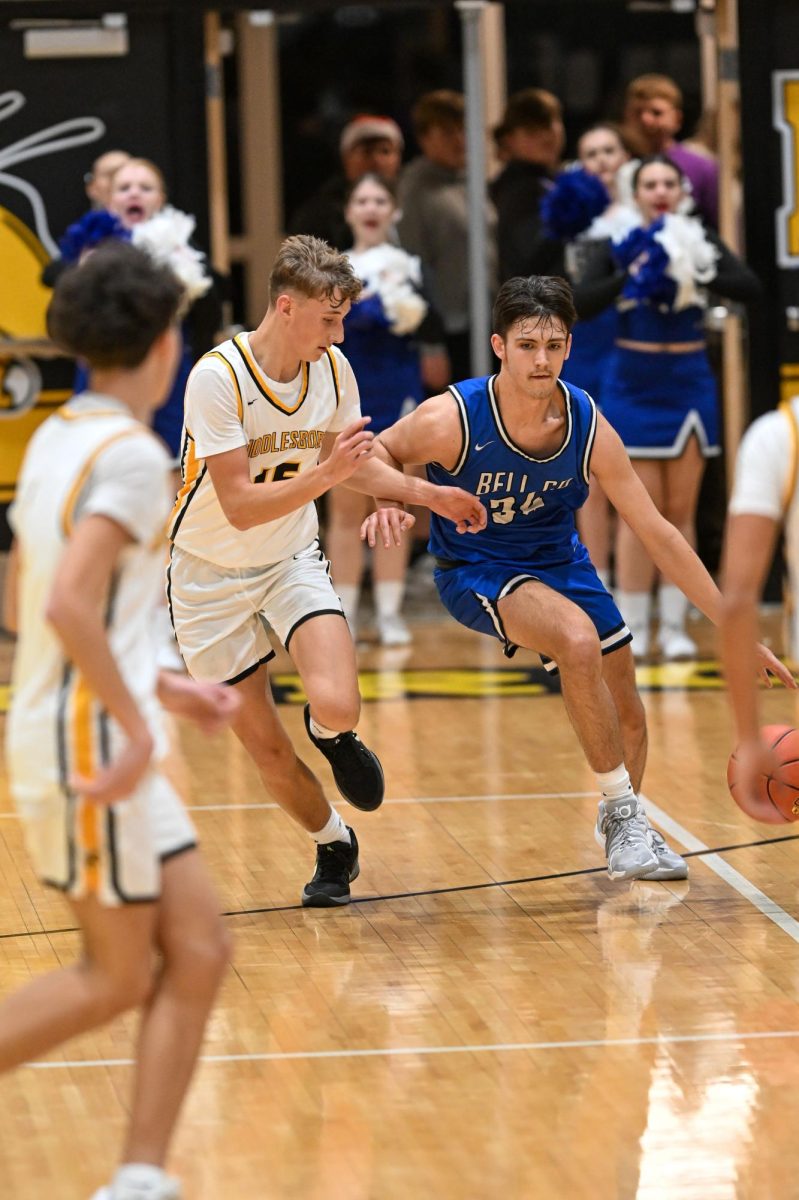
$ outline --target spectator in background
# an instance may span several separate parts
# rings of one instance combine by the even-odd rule
[[[108,208],[111,182],[114,173],[131,158],[130,153],[120,150],[109,150],[97,157],[84,177],[85,192],[90,204],[90,212],[105,210]],[[43,284],[48,287],[54,287],[59,276],[68,263],[60,256],[47,263],[42,272],[41,279]]]
[[[629,161],[629,154],[617,126],[603,122],[586,129],[577,142],[578,163],[560,173],[542,203],[541,214],[545,231],[553,238],[563,239],[563,267],[554,266],[551,273],[564,274],[573,287],[576,309],[581,315],[573,330],[571,351],[564,369],[567,380],[588,392],[602,410],[605,394],[605,378],[615,350],[618,317],[615,305],[608,302],[617,295],[617,280],[604,277],[604,267],[613,237],[624,236],[637,221],[633,208],[619,202],[618,179],[622,167]],[[592,473],[588,498],[578,514],[578,529],[604,587],[610,588],[611,528],[611,508]],[[596,315],[584,319],[581,312],[587,299]],[[592,281],[598,273],[599,283]]]
[[[149,160],[129,157],[112,177],[107,210],[90,213],[68,229],[60,244],[64,263],[79,262],[100,243],[110,238],[129,240],[143,249],[156,261],[169,266],[183,285],[186,299],[191,306],[183,321],[181,358],[172,388],[166,401],[153,415],[153,428],[162,437],[174,459],[178,456],[183,418],[183,396],[186,380],[194,361],[214,345],[221,320],[221,306],[218,289],[201,253],[189,242],[195,226],[194,218],[168,204],[163,172]],[[80,365],[75,386],[76,394],[86,386],[87,370]]]
[[[396,122],[390,117],[366,114],[361,114],[352,119],[342,130],[339,147],[342,169],[325,181],[318,190],[290,218],[287,230],[289,234],[309,234],[320,238],[339,250],[348,249],[352,243],[352,234],[344,215],[346,200],[353,183],[366,173],[373,172],[393,182],[399,175],[404,144],[402,132]]]
[[[692,198],[699,214],[705,222],[714,228],[718,228],[718,206],[719,164],[705,153],[700,154],[675,139],[682,126],[683,116],[683,100],[680,88],[669,76],[655,74],[644,74],[632,80],[626,89],[624,111],[624,131],[634,151],[642,156],[665,154],[677,165],[690,184]]]
[[[470,282],[467,268],[469,228],[465,166],[466,152],[463,94],[443,89],[423,94],[412,109],[413,132],[422,153],[403,169],[399,183],[399,198],[402,215],[398,225],[399,240],[405,249],[419,257],[429,282],[431,303],[443,320],[446,344],[451,366],[450,377],[458,380],[470,376]],[[493,234],[495,214],[489,207],[490,273],[494,274]]]
[[[114,173],[132,157],[128,152],[120,150],[108,150],[93,161],[90,171],[84,176],[85,192],[93,210],[107,209],[110,197],[111,185]]]
[[[392,234],[397,215],[396,193],[390,183],[377,174],[367,174],[353,185],[345,211],[355,245],[346,253],[365,289],[345,317],[343,350],[356,376],[363,415],[371,417],[370,432],[378,435],[424,399],[420,340],[430,344],[441,340],[440,322],[422,293],[422,274],[419,260],[396,245]],[[325,540],[335,587],[354,637],[356,633],[358,605],[364,566],[364,549],[358,538],[360,526],[372,509],[371,498],[338,485],[328,495],[328,522]],[[408,645],[412,636],[401,615],[410,542],[406,537],[401,545],[388,548],[378,541],[372,557],[372,587],[379,641],[386,646]]]
[[[552,93],[539,88],[528,88],[511,95],[500,125],[494,130],[494,137],[506,164],[490,186],[490,195],[497,211],[497,233],[500,283],[512,277],[552,273],[560,258],[561,246],[547,238],[540,219],[540,203],[552,183],[562,155],[565,139],[561,104]]]

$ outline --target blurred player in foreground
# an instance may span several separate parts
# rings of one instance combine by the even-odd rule
[[[720,629],[721,654],[738,741],[736,800],[754,818],[771,823],[781,819],[756,783],[760,773],[771,773],[771,752],[761,740],[758,696],[752,666],[755,662],[758,625],[757,608],[783,521],[785,528],[785,552],[794,599],[799,581],[799,504],[797,500],[797,470],[799,454],[799,397],[795,397],[774,411],[761,416],[749,427],[740,446],[724,544],[722,575],[723,608]],[[799,622],[794,601],[786,646],[794,663],[799,657]]]
[[[161,767],[167,741],[162,707],[193,720],[207,734],[226,726],[239,705],[230,689],[158,671],[151,629],[163,574],[165,525],[170,506],[170,464],[165,450],[146,425],[171,385],[178,357],[181,287],[172,274],[132,246],[117,243],[99,248],[81,268],[61,275],[47,317],[53,341],[90,365],[90,390],[74,398],[42,425],[29,443],[10,520],[15,533],[6,592],[6,624],[18,630],[6,751],[12,788],[37,876],[63,892],[82,931],[81,960],[32,982],[0,1003],[0,1072],[16,1067],[134,1007],[141,1010],[134,1091],[121,1167],[94,1200],[176,1200],[181,1188],[163,1170],[167,1149],[197,1058],[205,1025],[231,952],[215,893],[197,847],[195,830]]]

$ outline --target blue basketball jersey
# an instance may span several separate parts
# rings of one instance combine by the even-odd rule
[[[427,466],[428,479],[435,484],[458,486],[478,496],[488,509],[487,527],[476,534],[459,535],[451,522],[432,514],[429,549],[438,559],[467,563],[494,562],[529,564],[555,564],[568,562],[584,551],[576,533],[575,513],[587,499],[591,455],[596,431],[597,416],[595,403],[586,392],[561,380],[557,381],[565,401],[566,427],[562,446],[547,458],[537,459],[514,444],[502,421],[492,377],[468,380],[451,386],[449,390],[458,406],[463,432],[462,454],[451,472],[434,463]]]

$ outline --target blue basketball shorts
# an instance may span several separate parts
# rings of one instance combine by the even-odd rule
[[[538,581],[570,600],[591,619],[597,631],[602,654],[608,654],[629,643],[633,638],[612,597],[602,584],[588,556],[571,562],[549,566],[485,562],[478,564],[463,563],[435,569],[434,578],[442,602],[453,617],[467,627],[497,638],[502,644],[505,655],[511,658],[519,647],[507,637],[498,608],[499,601],[527,582]],[[542,663],[549,672],[557,673],[557,663],[540,653]]]

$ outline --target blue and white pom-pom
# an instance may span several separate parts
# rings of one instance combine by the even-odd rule
[[[606,210],[611,201],[608,191],[599,178],[579,166],[560,173],[540,203],[540,214],[546,232],[551,238],[570,239],[576,237],[590,226],[593,220]]]
[[[666,305],[676,311],[693,306],[703,306],[706,300],[701,286],[710,283],[715,276],[719,251],[707,238],[699,220],[678,214],[666,214],[647,228],[637,227],[624,238],[613,243],[613,254],[617,263],[625,269],[632,267],[623,287],[622,296],[626,299],[639,302],[647,301]]]
[[[429,305],[418,289],[421,284],[421,267],[419,259],[389,242],[352,256],[354,264],[365,285],[364,302],[373,296],[378,297],[389,329],[399,337],[414,333],[426,316]]]
[[[206,272],[204,254],[189,244],[195,225],[195,218],[170,205],[166,206],[150,219],[134,227],[132,234],[133,244],[145,250],[155,261],[170,267],[184,288],[188,300],[192,302],[206,293],[212,284],[212,279]]]
[[[77,263],[84,251],[94,248],[106,239],[115,239],[130,240],[130,233],[122,224],[118,217],[104,210],[92,210],[84,215],[80,220],[69,226],[59,242],[59,246],[62,260],[68,263]]]

